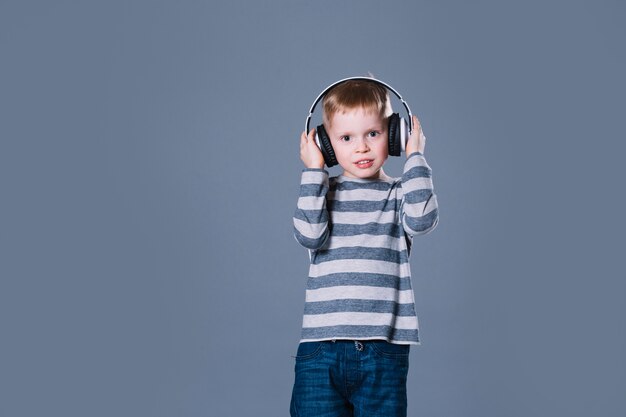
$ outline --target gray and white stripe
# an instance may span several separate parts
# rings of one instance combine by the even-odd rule
[[[329,179],[326,170],[304,170],[301,179],[300,193],[294,218],[295,238],[311,251],[311,263],[307,283],[303,320],[302,341],[338,339],[381,339],[396,343],[419,344],[418,327],[409,261],[409,252],[412,236],[427,233],[438,224],[438,207],[432,184],[431,171],[422,154],[416,153],[407,158],[402,178],[388,178],[373,181],[354,179],[342,176]]]

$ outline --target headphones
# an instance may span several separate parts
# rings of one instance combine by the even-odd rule
[[[406,143],[412,129],[412,114],[408,105],[398,92],[389,85],[381,81],[371,77],[348,77],[340,80],[332,84],[321,92],[311,106],[305,125],[305,132],[309,132],[310,121],[315,108],[318,103],[324,96],[327,92],[337,85],[350,80],[360,80],[373,82],[382,86],[393,93],[402,103],[409,117],[409,123],[397,113],[393,113],[389,118],[388,125],[388,153],[392,156],[400,156],[401,152],[405,151]],[[329,137],[322,123],[316,129],[316,135],[315,140],[322,153],[326,164],[329,167],[336,166],[338,162]]]

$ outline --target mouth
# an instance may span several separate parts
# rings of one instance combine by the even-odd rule
[[[372,165],[373,167],[374,160],[370,159],[363,159],[353,163],[359,168],[363,169],[370,168]]]

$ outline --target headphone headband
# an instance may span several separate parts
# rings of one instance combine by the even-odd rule
[[[316,106],[326,93],[331,89],[337,85],[350,80],[357,80],[370,81],[381,85],[394,94],[401,102],[405,108],[406,112],[408,113],[409,133],[412,131],[412,114],[410,109],[407,103],[402,97],[396,90],[386,83],[371,77],[356,76],[358,77],[350,77],[342,79],[333,83],[323,90],[317,97],[313,103],[311,107],[305,123],[305,131],[308,135],[309,130],[310,122],[312,115]]]

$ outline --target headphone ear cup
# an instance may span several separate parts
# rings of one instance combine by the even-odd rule
[[[388,128],[388,154],[391,156],[400,156],[402,148],[401,135],[401,129],[400,125],[401,121],[398,113],[394,113],[389,117]]]
[[[316,129],[316,141],[321,151],[327,166],[330,167],[337,165],[338,162],[336,158],[334,150],[331,144],[330,139],[323,125],[319,125]]]
[[[404,117],[400,117],[400,139],[401,151],[406,153],[406,145],[408,141],[410,128],[409,129],[409,125],[407,121]]]

